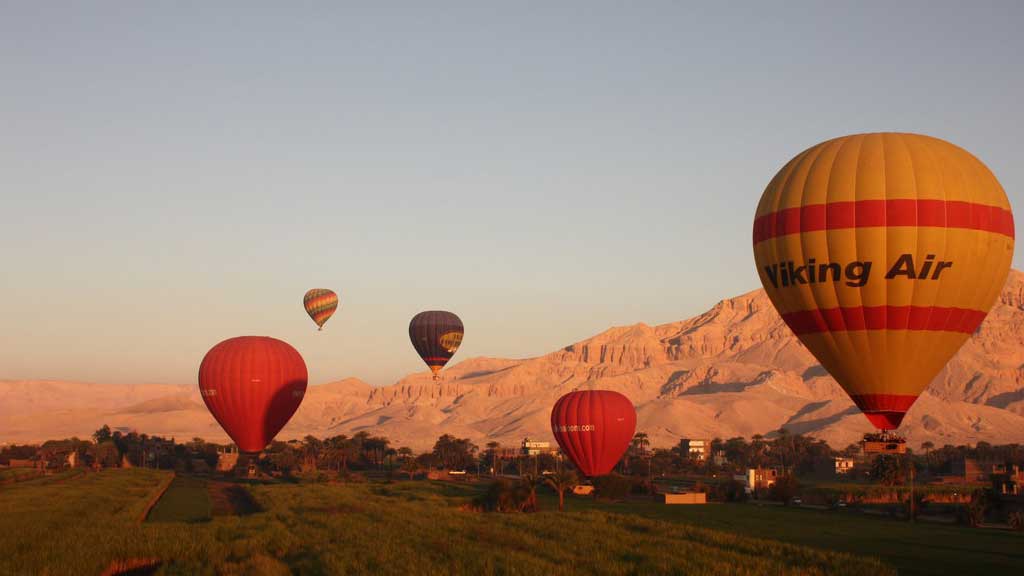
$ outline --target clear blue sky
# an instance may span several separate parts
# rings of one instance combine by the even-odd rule
[[[758,287],[750,246],[751,215],[766,183],[791,156],[826,138],[857,132],[901,129],[943,137],[975,153],[996,173],[1019,212],[1024,205],[1023,2],[771,2],[690,4],[679,2],[356,3],[9,2],[0,1],[0,378],[53,378],[91,381],[192,383],[203,353],[221,339],[240,334],[269,334],[293,343],[306,358],[314,384],[353,375],[381,385],[423,367],[407,340],[407,319],[422,309],[452,309],[464,319],[468,334],[456,360],[478,355],[520,357],[545,353],[617,324],[672,322],[699,313],[717,301]],[[341,291],[343,307],[319,335],[300,307],[305,289],[323,286]]]

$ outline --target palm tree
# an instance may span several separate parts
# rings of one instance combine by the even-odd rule
[[[492,475],[494,475],[498,472],[496,470],[497,450],[500,446],[499,442],[493,441],[489,441],[486,445],[486,453],[489,453],[491,457],[491,465]]]
[[[926,441],[921,444],[922,449],[926,451],[925,457],[928,471],[930,475],[931,459],[931,452],[935,447],[933,442],[929,441]]]
[[[793,439],[788,429],[781,427],[777,432],[778,436],[775,443],[781,449],[779,450],[782,463],[783,474],[787,473],[789,468],[792,464],[792,456],[794,451],[793,446]]]
[[[303,441],[302,454],[303,452],[303,468],[307,470],[316,470],[318,466],[318,462],[323,448],[323,443],[318,439],[311,435],[307,435]]]
[[[545,483],[557,492],[559,497],[559,511],[564,511],[564,495],[566,491],[571,490],[576,487],[579,483],[578,477],[574,471],[564,470],[559,470],[554,474],[546,478]]]
[[[537,501],[536,488],[545,482],[542,477],[527,473],[522,475],[519,481],[519,486],[526,494],[523,504],[523,512],[533,512],[539,509]]]
[[[637,432],[632,441],[632,445],[637,449],[640,457],[644,457],[646,454],[646,450],[650,445],[648,435],[644,432]]]
[[[415,458],[408,458],[403,461],[401,468],[401,471],[409,476],[409,480],[413,480],[416,474],[420,472],[422,468]]]

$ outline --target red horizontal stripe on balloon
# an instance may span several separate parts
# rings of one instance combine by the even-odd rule
[[[999,207],[960,201],[949,201],[934,199],[892,199],[833,202],[825,204],[816,204],[784,209],[755,218],[753,233],[754,244],[776,237],[805,232],[865,227],[894,226],[915,226],[957,228],[979,230],[1001,234],[1014,238],[1014,226],[1012,212]]]
[[[440,362],[445,363],[450,360],[450,357],[426,357],[422,359],[427,363],[434,362]]]
[[[971,309],[931,306],[861,306],[806,310],[782,314],[782,318],[797,335],[802,334],[826,332],[868,330],[919,330],[973,333],[985,318],[986,312]]]
[[[863,394],[850,396],[873,425],[880,429],[887,430],[893,430],[898,428],[906,413],[917,399],[917,395],[879,394]]]
[[[866,412],[886,411],[895,412],[907,412],[918,397],[917,395],[883,394],[861,394],[859,395],[851,395],[851,397],[860,409]]]

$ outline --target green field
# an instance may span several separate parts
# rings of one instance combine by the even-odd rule
[[[0,483],[4,483],[21,481],[41,475],[39,470],[32,468],[5,468],[0,470]]]
[[[218,511],[209,494],[230,493],[222,484],[190,478],[179,479],[141,525],[139,521],[150,498],[168,478],[167,473],[139,469],[106,471],[57,483],[9,485],[0,490],[0,574],[98,574],[114,560],[159,558],[158,574],[672,574],[893,574],[897,565],[902,573],[1001,573],[1018,573],[1024,565],[1024,538],[1018,534],[907,524],[836,513],[736,505],[668,507],[647,502],[605,504],[574,498],[567,513],[556,512],[552,496],[542,497],[544,511],[536,514],[485,514],[464,509],[476,487],[424,482],[345,484],[272,484],[247,486],[257,508],[241,515]],[[883,557],[885,564],[869,558],[865,554]],[[826,550],[834,547],[852,554]]]
[[[904,521],[866,516],[853,511],[834,511],[751,504],[711,504],[704,506],[667,506],[650,502],[607,504],[577,499],[570,504],[576,508],[596,508],[675,523],[700,526],[749,536],[775,539],[791,543],[876,557],[897,568],[900,574],[913,575],[1024,573],[1024,534],[997,530],[986,530],[921,522],[914,524]],[[549,507],[555,504],[552,496]]]
[[[211,504],[205,481],[194,477],[186,476],[177,476],[171,483],[169,487],[147,516],[147,522],[201,522],[210,520],[212,516]]]

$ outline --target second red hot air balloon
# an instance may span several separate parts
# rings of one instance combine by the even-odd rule
[[[583,390],[571,392],[561,397],[555,404],[551,413],[552,432],[562,450],[585,476],[590,477],[606,475],[614,468],[631,443],[636,428],[636,411],[631,401],[625,396],[617,392],[604,390]]]
[[[307,386],[307,368],[300,354],[288,343],[269,337],[244,336],[229,339],[217,344],[206,354],[199,368],[198,381],[202,397],[211,413],[243,453],[253,454],[262,451],[289,420],[302,402]]]

